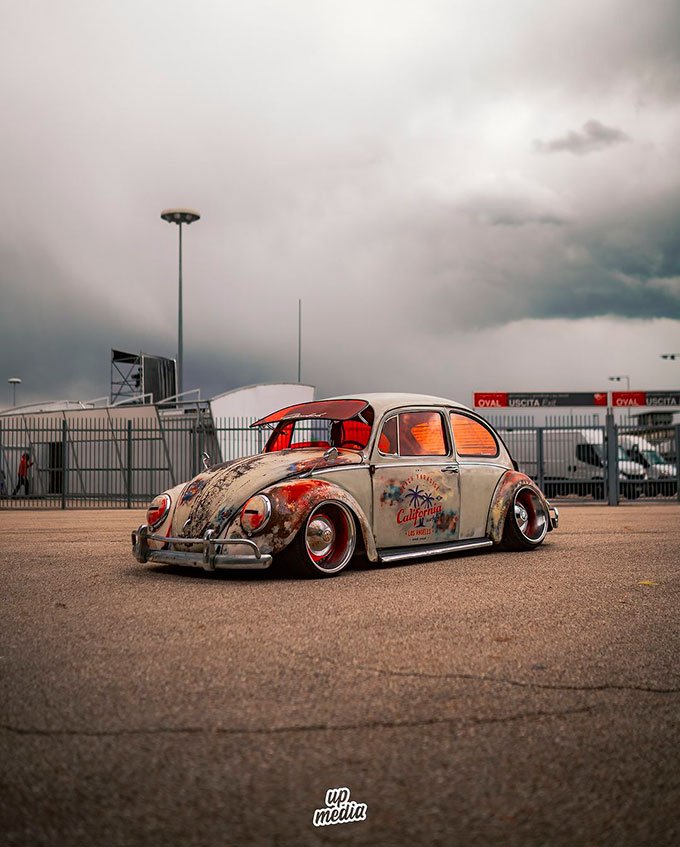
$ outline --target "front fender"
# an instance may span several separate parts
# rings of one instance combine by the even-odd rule
[[[176,509],[182,493],[187,484],[184,482],[162,493],[170,495],[171,506],[163,522],[157,526],[152,531],[156,534],[162,534],[166,536],[172,536],[174,527],[173,523]],[[149,540],[148,545],[150,549],[163,549],[164,543],[159,541]]]
[[[240,522],[240,512],[232,522],[224,534],[226,538],[250,538],[257,543],[261,551],[275,555],[285,548],[291,542],[313,508],[319,503],[326,500],[338,501],[346,505],[356,517],[363,539],[367,556],[370,561],[377,561],[378,557],[371,528],[363,510],[356,499],[342,488],[324,480],[312,479],[291,479],[265,488],[260,493],[267,495],[272,503],[272,515],[264,530],[250,536],[243,532]]]
[[[508,470],[499,480],[492,499],[487,522],[487,536],[495,543],[501,543],[506,519],[515,494],[520,488],[525,487],[531,488],[541,499],[545,505],[547,514],[550,514],[550,506],[544,495],[531,478],[520,472]],[[552,530],[552,522],[548,521],[548,530]]]

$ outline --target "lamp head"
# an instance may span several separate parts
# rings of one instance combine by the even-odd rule
[[[161,211],[161,218],[170,223],[181,224],[183,223],[190,224],[200,219],[200,214],[195,210],[184,208],[172,208]]]

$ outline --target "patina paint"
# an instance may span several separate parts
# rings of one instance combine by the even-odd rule
[[[251,536],[244,532],[237,516],[225,533],[226,538],[253,538],[262,552],[275,554],[285,548],[292,540],[314,507],[325,500],[338,501],[346,505],[353,513],[357,519],[367,555],[370,561],[377,561],[378,557],[369,523],[363,510],[355,498],[343,489],[327,481],[314,479],[299,479],[286,481],[270,487],[261,492],[270,498],[272,505],[272,514],[269,522],[264,530]]]
[[[543,494],[531,479],[523,473],[515,471],[507,471],[500,480],[496,489],[491,503],[487,525],[487,535],[494,543],[498,543],[502,540],[506,517],[511,506],[516,492],[523,487],[531,488],[540,498],[544,504],[547,514],[549,510],[549,506]],[[549,521],[548,529],[552,528]]]
[[[362,461],[360,455],[350,450],[340,450],[337,457],[325,461],[323,449],[307,448],[252,456],[223,465],[217,465],[200,474],[189,483],[175,508],[172,523],[174,536],[188,538],[201,538],[207,529],[212,529],[219,535],[225,525],[242,506],[248,498],[280,480],[305,474],[316,468],[358,464]]]

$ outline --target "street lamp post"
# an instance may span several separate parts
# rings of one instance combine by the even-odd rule
[[[626,387],[627,391],[630,391],[630,377],[627,375],[618,375],[614,376],[609,376],[608,379],[610,381],[620,382],[624,379],[626,382]],[[627,418],[630,425],[631,413],[629,406],[627,412]]]
[[[161,213],[161,218],[170,223],[177,224],[179,228],[179,263],[178,286],[178,347],[177,370],[177,394],[179,400],[183,392],[183,308],[182,285],[182,225],[192,223],[200,219],[200,214],[194,210],[183,208],[164,209]]]
[[[619,382],[625,379],[626,383],[626,388],[629,392],[630,388],[630,377],[627,375],[619,375],[617,376],[609,376],[608,379],[610,381],[614,381]]]
[[[8,383],[12,386],[13,394],[13,407],[17,406],[16,405],[16,387],[21,384],[22,380],[16,377],[8,378]]]

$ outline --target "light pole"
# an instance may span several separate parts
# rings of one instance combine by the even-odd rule
[[[8,378],[8,383],[12,386],[13,394],[13,407],[17,406],[16,405],[16,387],[21,384],[22,380],[16,377]]]
[[[194,210],[183,208],[164,209],[161,213],[161,218],[170,223],[177,224],[179,228],[179,265],[178,320],[178,347],[177,370],[177,395],[180,400],[183,390],[183,309],[182,286],[182,225],[192,223],[200,219],[200,214]]]
[[[627,391],[630,391],[630,377],[627,375],[618,375],[614,376],[609,376],[608,379],[610,381],[620,382],[625,379],[626,385]],[[627,417],[629,424],[631,419],[631,412],[628,406]]]
[[[617,376],[609,376],[608,379],[610,381],[614,381],[619,382],[625,379],[626,385],[628,392],[630,389],[630,377],[627,375],[619,375]]]

